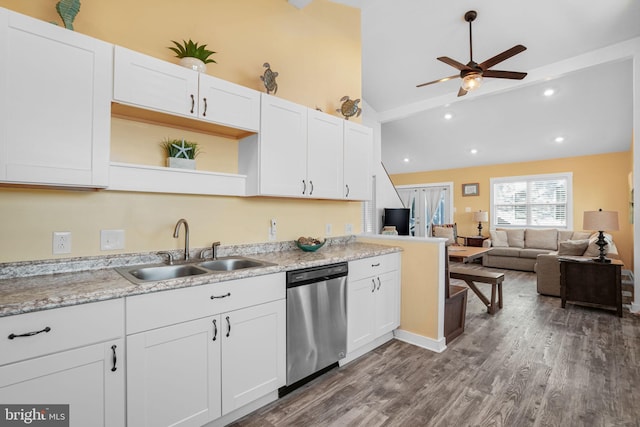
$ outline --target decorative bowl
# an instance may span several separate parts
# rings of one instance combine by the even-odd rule
[[[322,241],[322,243],[314,245],[308,245],[302,244],[298,241],[296,239],[296,244],[302,251],[309,252],[314,252],[316,251],[323,246],[326,242],[326,240]]]

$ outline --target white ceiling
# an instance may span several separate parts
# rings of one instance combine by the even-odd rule
[[[640,0],[539,0],[535,2],[516,2],[512,0],[467,0],[453,2],[449,0],[333,0],[340,3],[362,8],[362,66],[363,98],[382,121],[382,160],[390,174],[582,155],[629,150],[632,130],[631,61],[618,59],[603,64],[595,53],[593,62],[579,60],[580,66],[560,67],[568,60],[640,36]],[[528,49],[498,65],[492,69],[530,72],[523,81],[486,79],[482,87],[458,99],[459,79],[419,88],[417,84],[456,74],[455,69],[435,59],[439,56],[448,56],[462,63],[469,62],[469,43],[468,24],[462,19],[466,10],[476,10],[479,14],[473,25],[474,61],[481,62],[517,44],[524,44]],[[548,87],[556,89],[554,97],[544,97],[541,93]],[[455,115],[451,120],[443,120],[445,110]],[[555,136],[564,136],[564,143],[555,143]],[[479,151],[475,156],[468,153],[473,147]]]

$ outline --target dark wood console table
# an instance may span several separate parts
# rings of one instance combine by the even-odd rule
[[[614,309],[619,317],[622,317],[621,270],[623,263],[619,260],[611,260],[611,263],[601,263],[590,260],[586,261],[568,258],[559,258],[561,274],[561,305],[564,309],[567,301],[603,308]]]
[[[463,236],[465,246],[478,247],[482,247],[483,245],[484,240],[488,239],[490,237],[480,236]]]

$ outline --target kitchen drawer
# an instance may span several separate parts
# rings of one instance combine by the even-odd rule
[[[85,304],[0,318],[0,337],[2,344],[0,354],[0,365],[41,356],[69,349],[97,343],[124,336],[124,299],[115,299],[102,302]],[[44,331],[30,336],[9,338],[11,334],[20,335],[39,331]],[[44,332],[45,328],[50,328],[48,332]]]
[[[400,253],[391,253],[393,254],[382,255],[349,262],[349,281],[359,280],[364,278],[382,274],[386,272],[399,269],[400,265]]]
[[[273,274],[215,283],[130,297],[126,297],[126,330],[128,335],[169,325],[175,324],[263,303],[285,298],[286,286],[284,273]]]

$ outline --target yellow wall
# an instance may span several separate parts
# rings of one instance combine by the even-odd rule
[[[444,272],[439,266],[445,264],[440,255],[445,253],[440,247],[441,243],[421,240],[412,241],[406,240],[389,240],[374,238],[358,237],[359,241],[368,242],[390,246],[402,247],[401,297],[401,330],[436,340],[441,338],[438,331],[438,303],[440,298],[445,298],[440,293],[440,289],[444,289]]]
[[[477,235],[477,223],[472,221],[471,214],[464,211],[467,207],[474,211],[483,210],[490,211],[490,178],[568,172],[573,172],[573,229],[582,230],[583,211],[600,209],[618,211],[619,215],[620,231],[611,232],[626,269],[633,269],[633,228],[629,221],[628,207],[629,201],[628,175],[632,169],[632,152],[620,152],[607,154],[518,163],[404,174],[391,175],[394,185],[404,185],[435,182],[454,182],[454,206],[456,210],[454,220],[458,225],[459,235]],[[462,197],[462,183],[479,183],[479,196]],[[483,224],[483,234],[488,234],[488,224]]]
[[[258,90],[264,90],[259,77],[263,72],[262,64],[267,61],[279,75],[277,96],[311,107],[319,107],[327,112],[334,112],[342,95],[361,98],[360,10],[322,0],[316,0],[300,11],[283,0],[135,0],[82,0],[81,10],[75,21],[75,31],[173,62],[178,62],[167,48],[172,40],[192,39],[217,52],[214,57],[219,64],[208,64],[207,73]],[[303,235],[324,236],[325,223],[332,223],[334,235],[343,235],[345,223],[353,224],[355,233],[360,231],[360,203],[267,198],[249,198],[171,195],[99,191],[94,192],[0,188],[0,262],[57,258],[52,253],[52,231],[72,231],[72,253],[63,257],[111,254],[99,250],[99,233],[101,229],[125,229],[125,252],[179,248],[183,245],[171,236],[176,221],[183,216],[190,222],[192,247],[205,247],[215,240],[228,244],[266,241],[270,217],[278,220],[278,240],[291,240]],[[165,137],[193,139],[203,143],[204,155],[198,158],[198,169],[237,172],[237,143],[225,139],[139,124],[116,120],[112,127],[112,160],[159,165],[164,161],[156,144]],[[0,0],[0,6],[44,20],[61,22],[55,10],[56,0]],[[145,142],[149,144],[147,154],[142,147]]]

